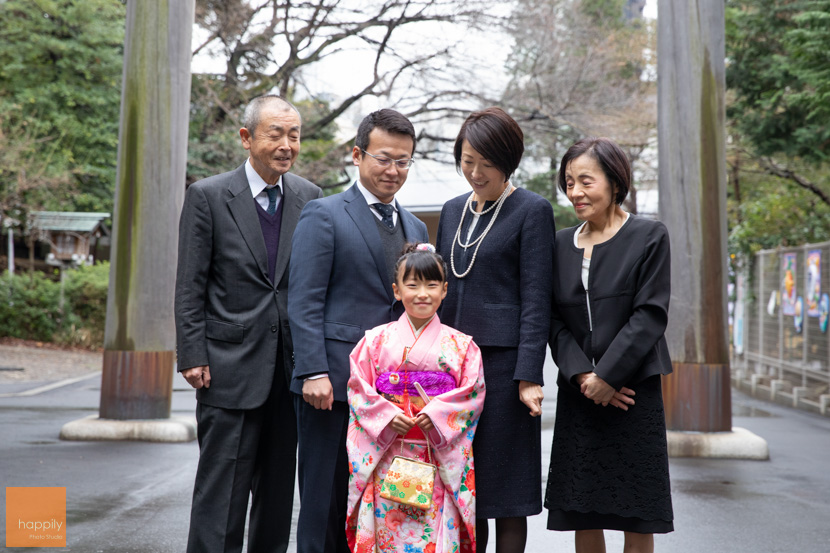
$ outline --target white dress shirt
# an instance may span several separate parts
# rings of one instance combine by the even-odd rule
[[[358,189],[370,207],[370,210],[378,220],[382,220],[382,216],[376,209],[372,208],[372,204],[377,203],[385,203],[380,200],[372,193],[365,188],[359,180],[356,181]],[[387,204],[393,206],[393,227],[397,225],[398,213],[398,209],[397,202],[393,199],[391,202]]]
[[[281,192],[277,195],[276,204],[278,207],[283,195],[283,188],[282,177],[281,175],[276,184],[272,186],[268,185],[252,166],[249,158],[245,164],[245,170],[251,192],[253,197],[262,208],[267,211],[269,203],[269,199],[265,189],[277,187]]]

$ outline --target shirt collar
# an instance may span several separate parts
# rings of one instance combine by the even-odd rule
[[[268,186],[264,180],[256,171],[252,166],[249,158],[245,164],[245,169],[247,178],[252,195],[255,198],[265,190]],[[281,175],[275,186],[279,188],[282,196],[283,194],[283,181]]]
[[[385,203],[380,201],[376,196],[363,186],[361,182],[357,179],[356,184],[360,192],[370,206],[375,203]],[[397,203],[393,198],[393,201],[386,205],[391,205],[396,212],[398,211]]]

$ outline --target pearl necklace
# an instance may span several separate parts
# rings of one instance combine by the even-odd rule
[[[475,262],[479,248],[483,242],[484,237],[488,234],[494,224],[507,197],[513,189],[512,185],[508,184],[496,202],[487,209],[479,213],[475,212],[472,207],[472,201],[473,193],[471,192],[466,201],[456,233],[452,243],[450,255],[450,263],[452,271],[455,277],[460,279],[466,277],[470,272]],[[488,225],[479,237],[466,243],[462,242],[461,235],[465,215],[468,210],[474,215],[482,215],[487,213],[495,208],[493,216]],[[462,273],[458,273],[455,267],[454,258],[454,250],[456,243],[465,250],[475,245],[476,247],[467,269]]]

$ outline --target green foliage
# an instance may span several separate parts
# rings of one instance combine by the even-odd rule
[[[0,278],[0,336],[8,336],[18,338],[43,341],[51,341],[61,324],[61,317],[57,309],[59,298],[59,284],[40,272],[36,272],[31,275],[10,275],[6,271]]]
[[[54,341],[59,343],[89,347],[100,347],[103,342],[108,284],[109,263],[102,263],[89,267],[85,266],[67,271],[64,293],[64,310],[59,309],[60,287],[56,271],[54,275],[48,275],[37,271],[31,274],[10,275],[6,272],[0,275],[0,336],[42,341]]]
[[[747,198],[742,198],[741,205],[736,205],[734,198],[730,198],[730,228],[728,240],[730,253],[740,254],[742,258],[749,259],[755,253],[763,249],[770,249],[782,246],[792,246],[830,240],[830,206],[816,199],[810,192],[787,185],[783,185],[779,179],[764,176],[759,178],[750,187],[744,186],[743,190],[749,193]]]
[[[729,250],[740,259],[746,259],[759,250],[830,240],[830,204],[826,199],[830,190],[830,172],[826,163],[830,158],[830,0],[728,0],[726,7],[727,95],[730,142]]]
[[[110,211],[116,163],[125,13],[125,5],[119,0],[7,0],[0,3],[0,145],[3,149],[0,171],[0,208],[4,211],[42,209]]]
[[[105,327],[110,266],[110,262],[103,262],[88,266],[82,266],[77,269],[68,271],[65,286],[65,310],[71,313],[77,321],[74,327],[65,327],[64,332],[58,341],[69,342],[73,345],[98,346],[103,344]]]
[[[726,10],[727,86],[735,96],[726,113],[737,129],[761,156],[781,155],[791,158],[800,158],[815,163],[830,160],[830,0],[728,0]]]

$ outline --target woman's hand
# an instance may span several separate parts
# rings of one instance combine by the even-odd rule
[[[402,413],[398,413],[390,422],[389,425],[394,431],[400,435],[404,435],[412,429],[415,424],[415,420],[407,416]]]
[[[635,392],[629,388],[623,387],[619,392],[615,392],[613,398],[608,404],[626,411],[627,411],[629,405],[633,406],[636,402],[632,398],[635,394]]]
[[[614,397],[616,390],[597,375],[594,373],[582,373],[588,376],[577,380],[581,381],[580,390],[587,398],[593,400],[595,404],[605,406],[609,404]],[[578,375],[579,378],[584,375]]]
[[[423,432],[426,435],[434,429],[434,425],[429,416],[424,413],[419,413],[414,420],[414,422]]]
[[[539,416],[542,414],[541,404],[544,397],[544,394],[541,386],[535,383],[527,381],[519,381],[519,397],[520,401],[530,408],[530,415],[534,417]]]

